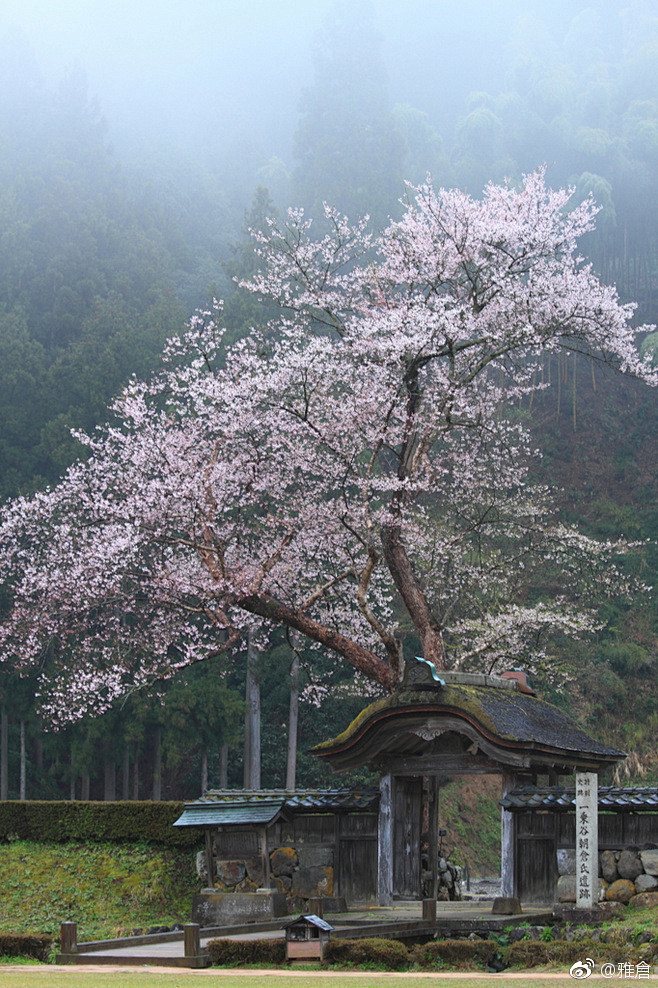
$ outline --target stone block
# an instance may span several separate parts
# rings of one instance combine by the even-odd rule
[[[575,875],[576,871],[576,854],[575,849],[558,848],[557,853],[557,867],[559,876],[570,875]]]
[[[515,897],[495,897],[492,908],[492,914],[497,915],[516,915],[521,914],[522,910],[520,900]]]
[[[608,887],[606,894],[606,900],[619,902],[627,904],[635,894],[635,886],[632,881],[625,879],[619,879]]]
[[[248,858],[245,863],[247,878],[258,888],[265,887],[266,879],[263,863],[263,858],[259,855]]]
[[[218,860],[216,863],[216,869],[217,879],[224,885],[228,887],[234,887],[240,883],[246,877],[246,868],[243,860]]]
[[[272,875],[279,877],[285,875],[292,876],[294,871],[298,864],[298,858],[297,853],[294,848],[285,846],[275,849],[270,855],[270,863]]]
[[[196,863],[196,872],[203,885],[207,884],[208,880],[207,861],[205,851],[199,851],[196,855],[195,865]]]
[[[658,907],[658,891],[654,892],[644,892],[635,896],[630,900],[629,907],[638,908],[653,908]]]
[[[292,877],[292,895],[306,899],[320,896],[333,897],[333,868],[327,867],[311,867],[309,868],[297,868]]]
[[[626,917],[626,906],[619,902],[601,902],[589,910],[570,904],[555,907],[553,912],[554,918],[566,923],[577,924],[582,924],[586,923],[590,925],[617,918],[622,919]],[[564,939],[575,940],[575,934],[572,929],[570,935],[565,933]]]
[[[226,893],[205,891],[193,896],[192,920],[203,927],[233,925],[254,922],[266,922],[278,917],[287,915],[286,895],[274,891],[251,893]]]
[[[281,892],[286,893],[290,891],[292,887],[292,878],[289,876],[277,876],[272,878],[272,880],[276,889]]]
[[[658,876],[658,849],[648,849],[640,852],[640,858],[645,872],[650,875]]]
[[[558,878],[556,893],[557,901],[562,903],[569,902],[576,903],[576,875],[565,874]]]
[[[637,876],[634,882],[637,894],[638,893],[648,892],[658,890],[658,877],[650,874],[642,874]]]
[[[617,868],[620,878],[633,882],[638,875],[643,873],[644,869],[638,852],[626,849],[621,852],[617,866]]]
[[[619,879],[620,876],[617,869],[617,862],[619,853],[612,850],[605,850],[600,855],[600,863],[602,876],[609,884]]]
[[[348,911],[346,901],[344,897],[336,897],[333,896],[329,897],[323,897],[323,912],[325,915],[329,913],[345,913]]]
[[[306,846],[300,845],[297,849],[298,863],[300,868],[325,867],[333,867],[333,849],[329,847],[316,846],[310,845]]]
[[[556,898],[559,903],[575,903],[577,900],[576,875],[565,875],[558,878],[556,890]],[[599,877],[598,884],[597,902],[602,902],[605,898],[607,887],[607,883]]]
[[[235,893],[255,893],[260,886],[255,883],[248,878],[245,878],[235,886]]]

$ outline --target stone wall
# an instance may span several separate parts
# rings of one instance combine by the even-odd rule
[[[283,846],[273,849],[269,854],[272,889],[285,894],[291,910],[302,909],[307,900],[313,898],[332,898],[334,894],[334,853],[332,847],[308,844],[299,844],[295,847]],[[258,856],[228,859],[215,859],[215,872],[212,883],[208,881],[205,852],[199,852],[196,864],[199,877],[206,887],[213,887],[223,893],[252,893],[266,884],[262,858]]]
[[[602,850],[599,855],[599,901],[613,901],[628,903],[634,896],[647,892],[658,892],[658,848],[653,845],[645,848],[631,847]],[[558,878],[557,887],[557,902],[576,902],[575,850],[562,848],[557,851]]]

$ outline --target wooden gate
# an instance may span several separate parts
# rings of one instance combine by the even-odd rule
[[[422,777],[400,777],[394,777],[393,805],[393,898],[412,899],[422,899],[421,884],[421,856],[420,852],[422,816]]]
[[[337,891],[339,895],[345,898],[348,904],[371,902],[375,901],[377,896],[377,850],[378,818],[377,813],[352,813],[339,815],[338,862]]]
[[[551,813],[516,813],[515,820],[517,830],[516,851],[516,893],[523,904],[553,904],[555,900],[555,889],[558,876],[557,867],[557,832],[555,815]]]

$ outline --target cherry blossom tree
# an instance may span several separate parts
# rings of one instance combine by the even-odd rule
[[[246,285],[256,296],[279,305],[281,316],[265,330],[225,347],[219,310],[195,315],[184,333],[166,346],[164,370],[150,382],[133,380],[112,405],[113,421],[93,435],[77,436],[89,452],[54,489],[9,503],[2,516],[0,574],[10,589],[11,613],[0,634],[4,656],[19,667],[44,666],[46,707],[62,720],[107,708],[121,692],[230,647],[252,626],[285,625],[350,663],[363,676],[390,690],[402,677],[405,644],[438,667],[487,667],[521,654],[541,657],[549,629],[575,635],[594,626],[596,602],[606,593],[631,591],[615,562],[623,546],[593,541],[554,520],[547,490],[531,485],[527,469],[535,455],[518,410],[524,398],[541,385],[536,363],[548,352],[587,353],[655,385],[655,375],[636,352],[632,305],[621,304],[613,287],[601,284],[577,251],[578,238],[593,227],[596,210],[591,200],[570,208],[571,190],[550,191],[541,170],[525,178],[520,188],[488,186],[480,202],[459,191],[410,188],[404,215],[377,237],[326,208],[326,232],[314,239],[311,223],[299,210],[254,236],[262,268]],[[539,592],[547,572],[565,589],[547,602]]]

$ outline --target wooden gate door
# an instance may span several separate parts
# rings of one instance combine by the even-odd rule
[[[378,818],[376,813],[351,813],[340,815],[339,822],[338,868],[337,894],[345,898],[348,905],[355,903],[364,903],[376,901],[377,895],[377,824]]]
[[[516,855],[517,895],[523,904],[553,904],[555,900],[556,885],[558,876],[557,865],[556,815],[547,813],[515,813],[517,838],[516,843]]]
[[[420,853],[422,814],[422,779],[418,777],[394,777],[392,808],[393,814],[393,898],[414,899],[421,899],[421,857]]]

